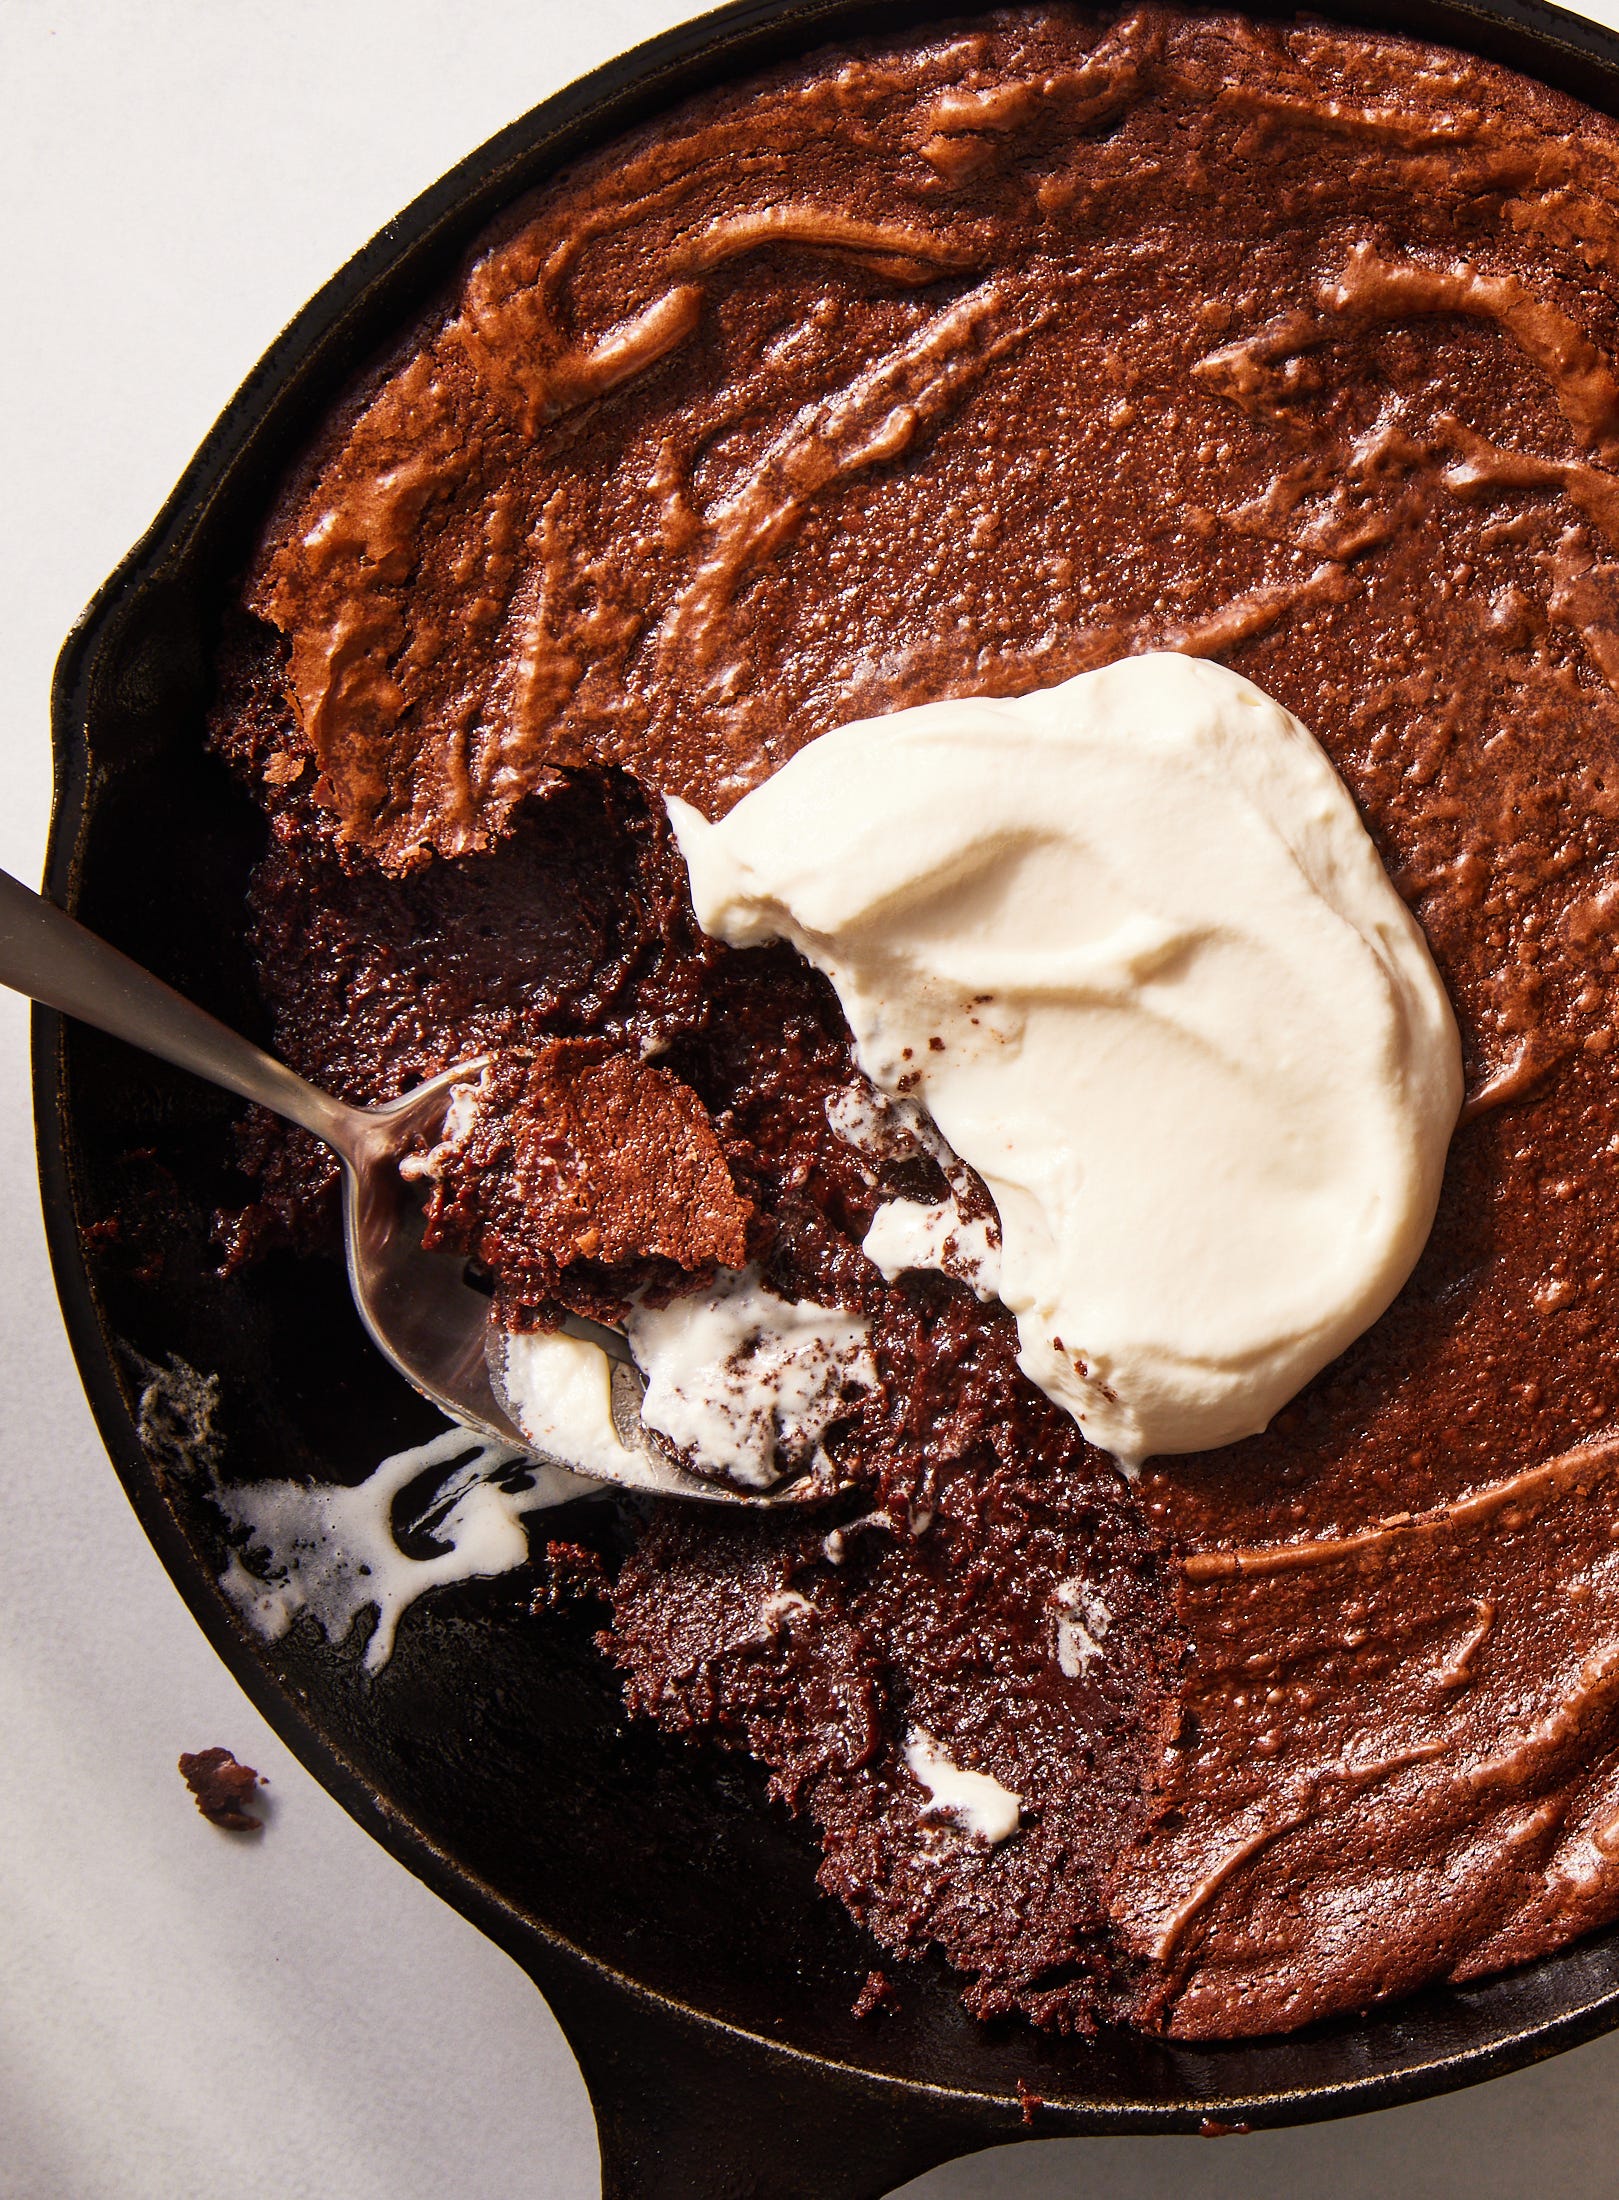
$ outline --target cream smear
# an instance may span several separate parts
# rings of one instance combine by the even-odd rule
[[[817,738],[715,824],[673,797],[667,802],[703,928],[737,946],[787,938],[830,977],[848,1018],[861,1067],[880,1093],[917,1102],[993,1196],[1000,1223],[999,1296],[1018,1318],[1021,1368],[1120,1462],[1214,1447],[1253,1433],[1384,1310],[1410,1272],[1430,1229],[1462,1090],[1458,1031],[1420,930],[1394,890],[1345,788],[1306,728],[1250,682],[1212,662],[1155,652],[1014,700],[956,699],[840,727]],[[905,1237],[935,1251],[948,1222],[896,1216],[873,1248],[887,1266]]]
[[[863,1319],[844,1310],[780,1298],[751,1269],[719,1272],[707,1290],[660,1307],[631,1307],[624,1331],[645,1390],[613,1398],[613,1367],[597,1345],[557,1333],[507,1334],[498,1386],[507,1411],[538,1452],[581,1473],[635,1484],[656,1482],[655,1461],[640,1431],[662,1435],[693,1471],[762,1489],[812,1461],[827,1430],[877,1378]]]
[[[647,1382],[639,1413],[643,1424],[665,1436],[694,1468],[756,1488],[769,1486],[785,1472],[809,1464],[830,1424],[878,1380],[863,1318],[843,1310],[780,1298],[751,1270],[721,1271],[708,1291],[655,1308],[633,1308],[624,1325],[631,1351]]]
[[[947,1198],[931,1204],[903,1198],[887,1200],[877,1209],[861,1248],[889,1282],[908,1269],[931,1268],[968,1282],[982,1301],[998,1296],[1000,1242],[998,1222],[991,1213],[963,1213],[962,1199],[975,1206],[969,1172],[914,1101],[882,1094],[863,1080],[829,1096],[825,1111],[831,1127],[867,1164],[868,1181],[877,1184],[883,1162],[925,1155],[939,1166],[950,1188]]]
[[[991,1217],[981,1215],[965,1221],[953,1199],[927,1204],[903,1198],[889,1201],[879,1208],[862,1242],[862,1250],[889,1282],[908,1269],[931,1268],[968,1282],[983,1301],[998,1296],[1000,1269],[999,1237]]]

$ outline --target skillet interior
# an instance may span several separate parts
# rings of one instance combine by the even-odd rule
[[[848,2015],[871,1949],[842,1911],[815,1891],[812,1841],[765,1806],[752,1769],[684,1751],[622,1718],[615,1684],[590,1649],[587,1613],[524,1625],[519,1577],[440,1593],[412,1613],[391,1666],[366,1682],[357,1656],[298,1631],[271,1651],[245,1630],[214,1584],[222,1549],[194,1473],[199,1445],[218,1443],[227,1475],[353,1479],[439,1422],[371,1353],[350,1313],[340,1270],[278,1262],[220,1281],[208,1221],[227,1185],[234,1103],[94,1034],[39,1015],[35,1071],[47,1220],[68,1326],[105,1439],[143,1523],[211,1641],[292,1748],[369,1829],[530,1969],[575,2041],[602,2120],[608,2193],[871,2195],[947,2154],[1030,2134],[1307,2120],[1429,2093],[1537,2058],[1619,2021],[1619,1931],[1515,1974],[1283,2040],[1193,2051],[1129,2035],[1089,2045],[972,2023],[941,1968],[909,1981],[901,2013],[871,2028]],[[696,86],[822,39],[931,18],[933,11],[850,0],[753,0],[652,42],[527,116],[429,192],[335,279],[279,341],[214,431],[154,529],[104,589],[61,658],[54,702],[58,783],[48,888],[92,925],[239,1027],[264,1035],[242,938],[244,887],[263,832],[257,811],[200,748],[208,662],[221,610],[275,478],[343,379],[443,282],[494,208],[577,152]],[[1496,6],[1342,7],[1336,13],[1471,46],[1619,113],[1619,39],[1556,11],[1497,0]],[[166,1218],[163,1268],[144,1282],[87,1248],[82,1231],[134,1196]],[[181,1376],[175,1364],[219,1379],[219,1413]],[[1019,2082],[1047,2104],[1026,2128]]]

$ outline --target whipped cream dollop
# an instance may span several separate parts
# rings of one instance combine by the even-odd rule
[[[1017,1317],[1022,1370],[1121,1462],[1215,1447],[1253,1433],[1386,1308],[1413,1267],[1431,1226],[1462,1089],[1457,1026],[1420,930],[1393,888],[1344,786],[1307,729],[1253,684],[1215,663],[1155,652],[1014,700],[947,700],[823,733],[715,824],[676,798],[667,802],[704,930],[741,947],[786,938],[830,977],[849,1021],[860,1065],[879,1091],[918,1102],[991,1193],[1000,1221],[999,1296]]]

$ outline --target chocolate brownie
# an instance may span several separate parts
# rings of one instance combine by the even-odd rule
[[[273,838],[255,893],[262,982],[288,1057],[360,1100],[484,1051],[505,1105],[433,1185],[435,1228],[488,1266],[516,1325],[692,1289],[745,1258],[781,1292],[862,1313],[881,1378],[827,1438],[855,1494],[814,1518],[654,1511],[615,1583],[607,1645],[638,1713],[752,1753],[820,1833],[826,1883],[895,1955],[942,1946],[976,2010],[1076,2028],[1120,2017],[1192,2038],[1263,2032],[1534,1957],[1619,1913],[1619,1117],[1613,1071],[1619,962],[1619,134],[1608,120],[1492,64],[1383,33],[1147,7],[1124,16],[1022,9],[817,54],[691,101],[558,177],[496,224],[444,298],[335,410],[269,521],[221,662],[215,739],[263,801]],[[1011,1317],[942,1275],[879,1276],[859,1244],[881,1198],[943,1189],[925,1150],[863,1150],[833,1126],[859,1078],[832,991],[787,949],[727,950],[696,931],[660,797],[717,814],[837,722],[953,693],[1018,694],[1141,648],[1225,659],[1301,717],[1328,750],[1433,949],[1462,1029],[1471,1092],[1427,1253],[1394,1307],[1254,1440],[1121,1476],[1017,1370]],[[262,1193],[236,1240],[319,1236],[328,1166],[297,1138],[257,1128]],[[1019,1799],[1015,1831],[984,1839],[930,1802],[917,1739]]]

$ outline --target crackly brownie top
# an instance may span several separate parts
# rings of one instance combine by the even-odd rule
[[[1146,11],[1109,25],[1053,10],[969,24],[920,46],[838,55],[700,100],[584,164],[507,221],[422,338],[353,400],[288,503],[253,576],[253,603],[288,639],[300,740],[268,766],[272,784],[308,769],[345,834],[393,866],[483,845],[550,769],[616,763],[715,812],[837,720],[970,686],[1016,692],[1156,638],[1209,648],[1307,617],[1359,576],[1402,491],[1464,502],[1504,465],[1521,487],[1558,487],[1600,529],[1602,484],[1568,469],[1619,434],[1614,383],[1599,350],[1603,260],[1611,245],[1612,137],[1595,118],[1498,70],[1400,41]]]
[[[638,1709],[752,1749],[822,1830],[828,1883],[896,1949],[937,1941],[978,1980],[976,2004],[1073,2024],[1113,2007],[1193,2036],[1262,2031],[1524,1958],[1619,1914],[1619,1329],[1614,1040],[1619,980],[1619,136],[1602,117],[1492,65],[1396,37],[1150,7],[1124,17],[1022,10],[818,55],[692,101],[556,179],[497,225],[444,302],[338,408],[276,509],[245,591],[261,629],[227,687],[217,733],[277,823],[258,906],[265,983],[288,1052],[361,1098],[491,1045],[510,1054],[512,1151],[443,1193],[462,1241],[501,1262],[519,1166],[549,1187],[532,1270],[561,1301],[603,1308],[645,1255],[665,1288],[742,1249],[785,1289],[866,1311],[885,1384],[845,1443],[883,1518],[844,1545],[774,1523],[660,1522],[619,1580],[616,1649]],[[833,1002],[784,952],[737,954],[696,938],[660,826],[662,792],[717,813],[834,722],[955,692],[1019,693],[1147,646],[1219,655],[1300,715],[1329,752],[1430,943],[1460,1020],[1471,1090],[1429,1250],[1399,1302],[1256,1440],[1150,1466],[1135,1493],[1053,1423],[1008,1359],[1004,1316],[941,1278],[884,1285],[857,1249],[874,1201],[823,1105],[853,1073]],[[594,1211],[568,1160],[525,1141],[539,1108],[592,1109],[584,1143],[677,1154],[681,1212]],[[929,1822],[903,1752],[915,1728],[1024,1799],[1018,1832],[989,1849]],[[1057,1653],[1085,1582],[1118,1617],[1071,1673]]]

